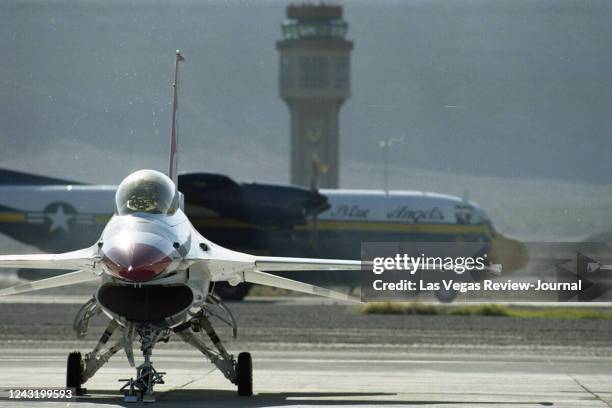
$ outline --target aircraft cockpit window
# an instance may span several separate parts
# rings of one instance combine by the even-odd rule
[[[124,215],[139,212],[155,214],[173,214],[178,207],[178,194],[171,180],[163,174],[152,170],[143,170],[132,174],[122,181],[117,190],[116,195],[116,205],[118,215]]]

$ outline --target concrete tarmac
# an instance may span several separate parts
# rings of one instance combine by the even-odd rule
[[[417,407],[612,407],[612,322],[591,320],[516,319],[500,317],[361,315],[351,306],[301,298],[297,299],[261,299],[229,304],[239,323],[239,340],[226,342],[230,352],[252,351],[254,366],[254,397],[239,397],[234,386],[195,350],[176,339],[156,346],[152,357],[155,367],[166,374],[166,383],[157,387],[157,407],[261,407],[276,406]],[[75,348],[84,353],[90,351],[106,325],[106,319],[94,318],[87,338],[77,342],[71,328],[72,319],[84,298],[67,296],[36,298],[11,298],[0,303],[0,387],[64,387],[66,355]],[[122,402],[119,379],[133,377],[136,371],[129,367],[123,352],[119,352],[86,385],[89,394],[75,402],[37,402],[0,400],[0,407],[91,407],[136,406]],[[220,333],[225,342],[229,333],[221,328]],[[136,364],[141,360],[135,344]]]
[[[612,407],[612,357],[545,357],[512,355],[480,356],[472,354],[426,353],[410,353],[399,351],[340,349],[318,350],[316,346],[296,346],[290,351],[252,350],[254,362],[254,397],[239,397],[232,385],[194,350],[165,348],[161,344],[155,351],[153,360],[157,369],[166,372],[166,384],[157,387],[157,407],[209,407],[320,406],[341,405],[345,407],[383,406],[454,407]],[[5,387],[62,387],[64,383],[66,350],[59,348],[46,348],[44,344],[28,344],[28,347],[4,348],[0,351],[0,383]],[[87,384],[88,394],[75,402],[44,402],[43,407],[69,406],[92,407],[135,406],[124,403],[118,390],[121,385],[117,379],[133,376],[124,356],[118,354]],[[3,400],[0,405],[10,407],[33,407],[37,402],[20,402]]]

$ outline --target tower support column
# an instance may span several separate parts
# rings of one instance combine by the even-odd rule
[[[342,17],[342,7],[322,5],[302,5],[287,7],[287,19],[282,23],[283,40],[277,42],[280,58],[280,96],[287,103],[291,119],[291,184],[310,186],[316,173],[318,187],[337,188],[339,183],[339,110],[343,103],[350,95],[350,53],[354,43],[345,39],[348,25]]]

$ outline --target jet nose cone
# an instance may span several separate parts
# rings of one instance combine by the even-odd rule
[[[149,281],[162,273],[172,261],[168,255],[154,246],[141,243],[134,243],[123,247],[112,247],[104,253],[102,261],[112,275],[120,279],[138,282]]]

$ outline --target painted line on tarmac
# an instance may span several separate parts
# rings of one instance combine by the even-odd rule
[[[305,358],[284,358],[280,359],[284,362],[288,362],[306,364],[361,364],[365,363],[386,364],[454,364],[459,365],[468,363],[473,364],[485,365],[499,362],[498,360],[494,361],[462,360],[413,360],[405,359],[401,360],[373,359],[323,359],[315,358],[311,359]],[[0,357],[0,362],[33,362],[38,361],[42,362],[65,361],[66,357],[24,356],[14,356],[12,357]],[[200,358],[177,358],[157,356],[154,361],[160,361],[182,363],[187,363],[208,362],[204,357]],[[254,357],[254,362],[269,363],[279,362],[279,358],[260,358]],[[536,360],[532,363],[538,363]],[[115,363],[120,362],[116,360]]]

